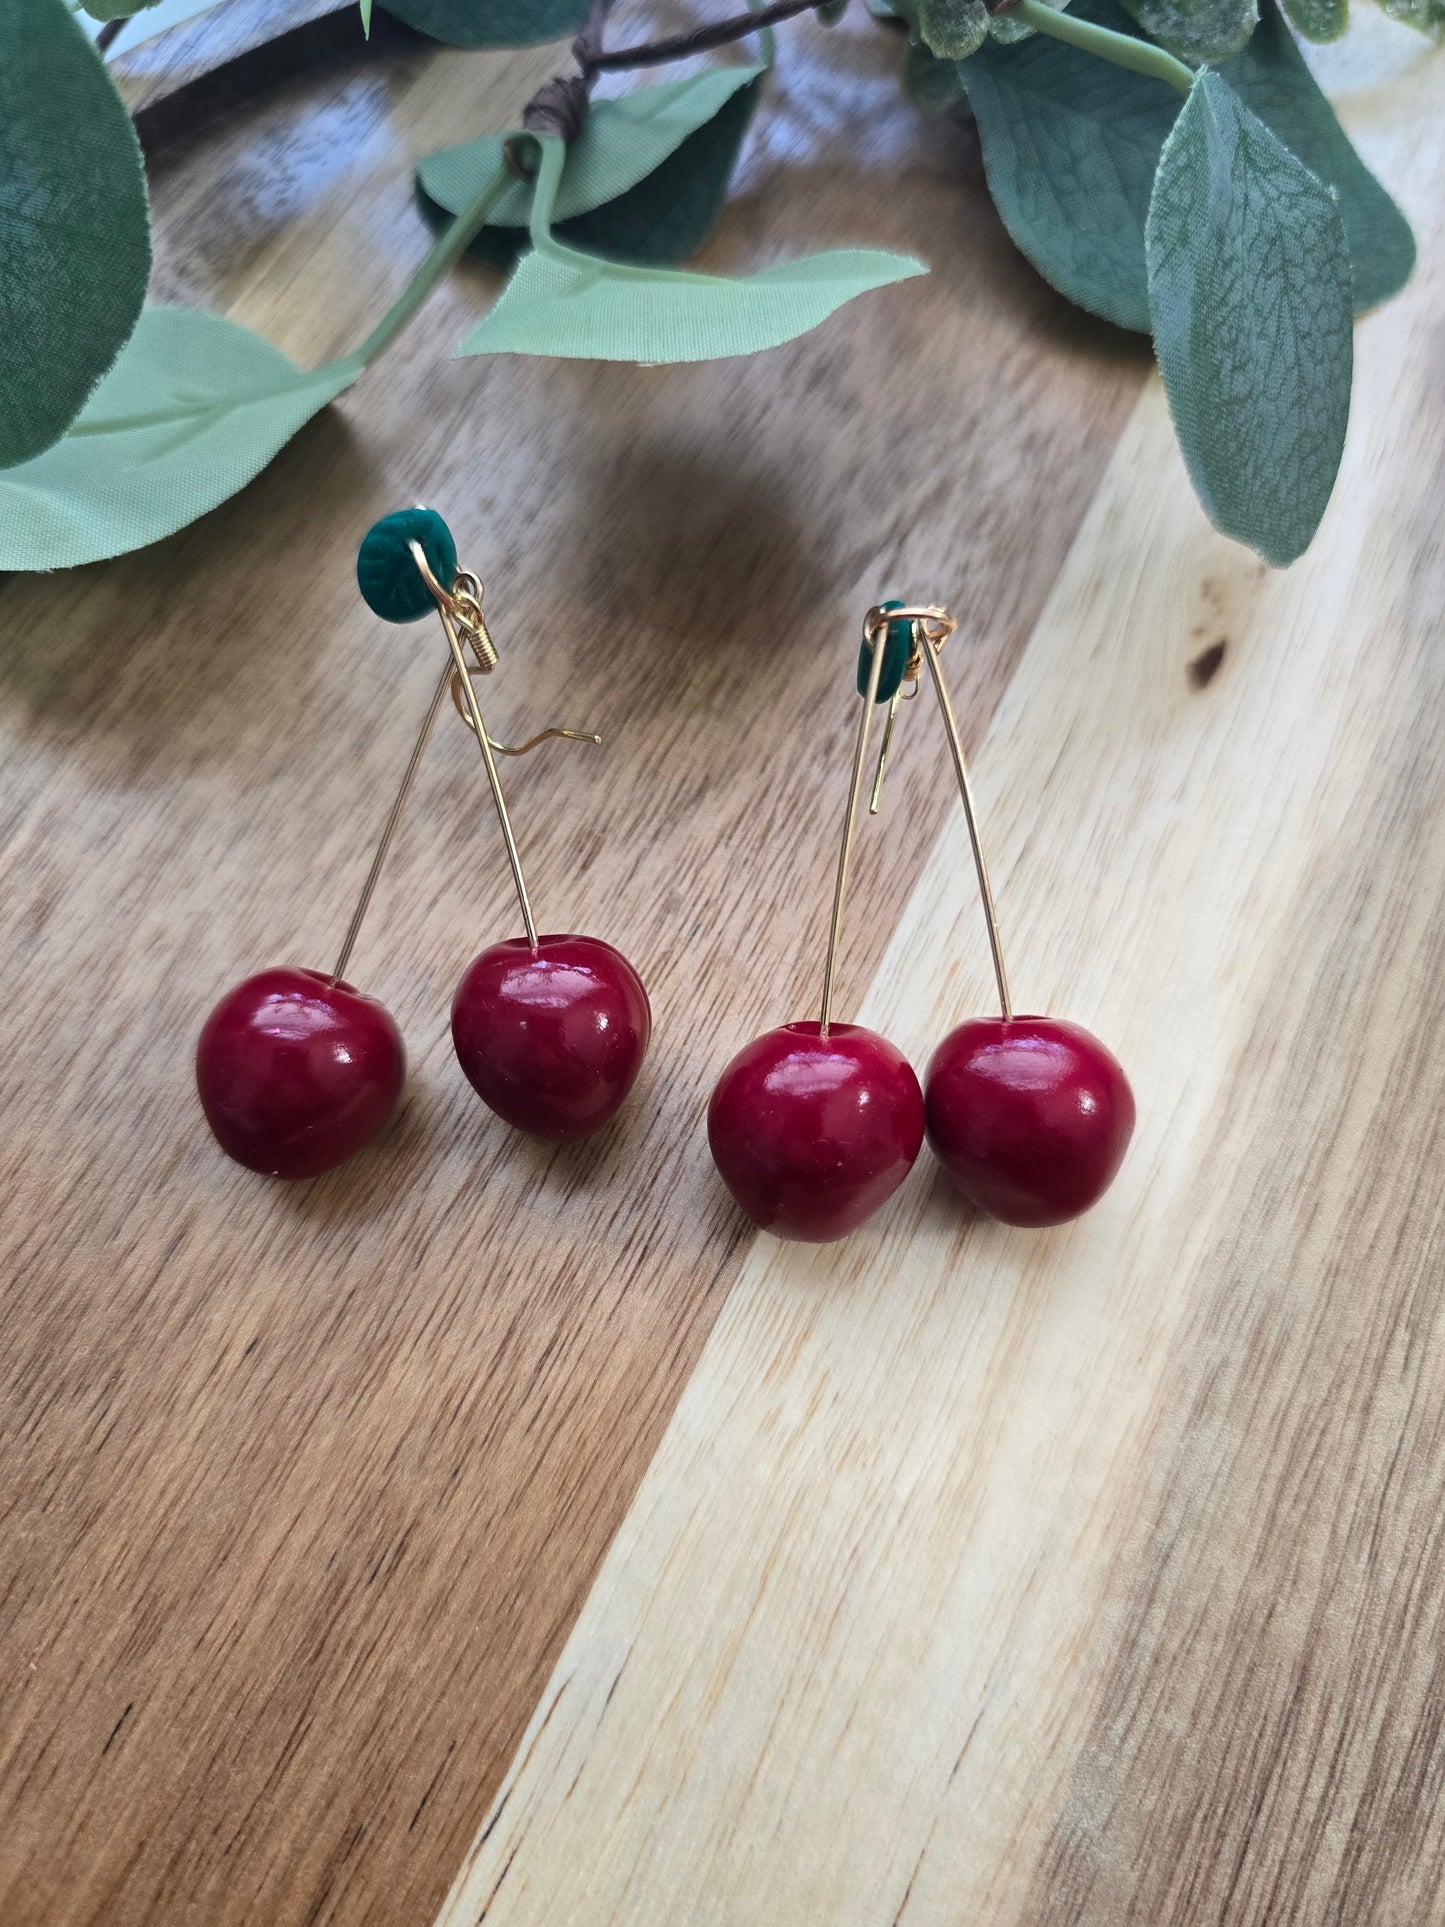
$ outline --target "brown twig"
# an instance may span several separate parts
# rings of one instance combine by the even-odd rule
[[[640,68],[679,60],[714,49],[816,8],[819,0],[774,0],[774,4],[680,35],[597,54],[592,71],[597,72]]]

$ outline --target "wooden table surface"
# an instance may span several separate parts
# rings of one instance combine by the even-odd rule
[[[1192,498],[1142,346],[1069,311],[1014,254],[991,210],[968,134],[901,104],[878,31],[796,29],[709,264],[721,269],[851,240],[919,252],[934,268],[764,359],[658,370],[447,357],[496,286],[480,267],[457,273],[394,352],[237,501],[145,555],[0,589],[4,917],[0,1922],[640,1924],[1414,1922],[1445,1920],[1445,1333],[1445,903],[1444,58],[1373,19],[1350,47],[1344,117],[1416,223],[1423,264],[1405,295],[1359,328],[1355,414],[1338,496],[1309,558],[1282,576],[1212,534]],[[963,619],[950,654],[1019,995],[1103,1033],[1132,1073],[1141,1124],[1118,1186],[1077,1226],[1029,1235],[970,1218],[928,1166],[847,1245],[809,1251],[752,1237],[711,1173],[700,1117],[715,1072],[748,1035],[813,1005],[850,729],[849,661],[860,610],[885,593],[947,599]],[[198,1022],[225,983],[270,961],[329,962],[435,671],[437,637],[379,626],[357,602],[350,563],[370,519],[418,496],[441,506],[490,589],[498,727],[595,726],[604,751],[549,750],[508,774],[542,921],[615,940],[644,971],[658,1023],[644,1082],[612,1132],[561,1150],[510,1135],[464,1088],[445,1021],[458,971],[514,914],[470,739],[451,725],[436,738],[353,968],[402,1021],[414,1063],[408,1108],[386,1141],[325,1181],[286,1189],[227,1165],[200,1124],[189,1067]],[[410,202],[409,157],[507,121],[555,55],[464,56],[418,45],[314,71],[153,156],[160,290],[246,319],[306,361],[362,335],[427,244]],[[911,715],[885,816],[862,846],[840,995],[914,1056],[989,997],[987,957],[941,741],[926,708]]]

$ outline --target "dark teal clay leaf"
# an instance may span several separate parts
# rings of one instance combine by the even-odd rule
[[[1415,243],[1406,218],[1360,158],[1314,80],[1273,0],[1261,0],[1261,22],[1245,51],[1221,71],[1243,102],[1315,176],[1336,191],[1351,261],[1355,312],[1362,312],[1396,293],[1409,277],[1415,263]]]
[[[363,365],[354,359],[303,372],[267,340],[230,321],[181,307],[148,307],[125,350],[66,435],[33,460],[0,473],[0,570],[54,569],[86,563],[143,548],[192,522],[242,488],[318,410],[356,379]]]
[[[569,249],[528,255],[520,263],[498,302],[457,351],[461,354],[511,352],[558,357],[660,363],[703,360],[754,353],[781,344],[812,328],[857,295],[925,271],[917,261],[873,250],[842,250],[787,262],[740,279],[614,265]]]
[[[141,309],[151,262],[144,166],[132,124],[92,42],[61,0],[0,0],[0,379],[0,468],[26,460],[54,442],[65,430],[131,334]]]
[[[1110,65],[1082,51],[1037,35],[1018,48],[985,47],[957,68],[978,122],[989,186],[1010,235],[1041,273],[1072,301],[1120,325],[1146,332],[1150,328],[1144,229],[1158,158],[1181,105],[1177,94],[1163,83]],[[1414,244],[1403,216],[1354,151],[1271,1],[1264,0],[1259,26],[1243,51],[1220,70],[1243,101],[1309,169],[1337,193],[1351,256],[1357,310],[1374,305],[1401,286],[1414,262]],[[1114,0],[1079,0],[1074,13],[1116,31],[1131,31],[1131,22]]]
[[[367,606],[383,620],[399,624],[414,622],[435,613],[437,605],[409,547],[413,540],[420,545],[434,577],[447,590],[454,585],[459,564],[451,530],[439,512],[423,506],[396,511],[372,525],[359,546],[356,568],[358,588]]]
[[[1344,33],[1348,25],[1348,0],[1286,0],[1286,10],[1293,25],[1308,40],[1321,43],[1335,40]]]
[[[719,219],[739,152],[758,101],[765,67],[712,68],[686,79],[595,103],[583,133],[569,151],[558,200],[557,239],[591,251],[640,264],[673,265],[696,251]],[[459,212],[495,173],[506,136],[498,134],[429,156],[418,167],[418,178],[427,197],[449,213]],[[521,182],[505,196],[472,250],[496,266],[509,267],[526,244],[532,189]]]
[[[1201,71],[1162,154],[1145,232],[1156,349],[1174,423],[1195,488],[1215,526],[1284,567],[1308,547],[1332,492],[1347,429],[1352,367],[1351,277],[1344,230],[1334,197],[1246,107],[1218,73]]]
[[[1150,327],[1143,229],[1159,154],[1180,110],[1180,96],[1164,82],[1126,70],[1057,40],[1033,34],[1020,46],[986,45],[957,70],[977,120],[989,187],[1011,237],[1044,276],[1072,301],[1124,327],[1147,332]],[[1074,12],[1113,31],[1132,32],[1130,19],[1113,0],[1082,0]]]
[[[1242,49],[1256,25],[1256,0],[1125,0],[1125,4],[1149,36],[1190,64],[1217,63]]]
[[[900,688],[913,650],[914,630],[912,621],[899,621],[888,624],[884,637],[884,651],[874,703],[889,703]],[[872,670],[873,646],[866,636],[860,646],[855,683],[858,695],[866,698]],[[901,600],[894,598],[879,605],[884,612],[904,607]]]
[[[404,23],[436,39],[457,46],[522,46],[574,36],[586,20],[589,0],[376,0],[376,4]]]

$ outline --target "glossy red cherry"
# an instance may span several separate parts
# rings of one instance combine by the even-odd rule
[[[611,945],[586,935],[541,936],[534,951],[524,937],[496,943],[478,955],[463,974],[452,1004],[452,1033],[457,1056],[470,1082],[487,1105],[512,1126],[545,1138],[570,1140],[596,1132],[615,1116],[635,1082],[651,1037],[651,1011],[646,991],[634,967]]]
[[[708,1134],[714,1162],[733,1196],[755,1223],[782,1239],[829,1242],[854,1231],[898,1189],[917,1158],[925,1132],[922,1094],[912,1066],[888,1040],[863,1027],[832,1023],[825,1038],[817,1022],[798,1022],[772,1030],[747,1045],[720,1075],[708,1108]]]
[[[290,1179],[313,1177],[333,1169],[380,1134],[396,1112],[405,1080],[405,1048],[395,1022],[379,1002],[314,970],[277,966],[238,983],[221,998],[206,1021],[197,1046],[196,1077],[201,1104],[216,1139],[229,1156],[256,1172]]]
[[[942,1041],[932,1059],[924,1083],[929,1146],[967,1197],[984,1212],[1012,1225],[1038,1227],[1060,1224],[1088,1210],[1109,1187],[1123,1160],[1135,1123],[1135,1104],[1125,1072],[1109,1050],[1082,1026],[1043,1016],[965,1021]]]

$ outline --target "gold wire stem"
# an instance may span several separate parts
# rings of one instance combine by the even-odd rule
[[[451,667],[449,663],[444,670],[429,704],[399,787],[381,833],[370,868],[348,927],[330,981],[333,987],[342,979],[378,881],[394,834],[451,678]]]
[[[460,676],[469,712],[468,719],[479,744],[492,796],[502,833],[529,946],[534,953],[537,949],[537,933],[518,850],[503,793],[492,747],[451,612],[444,602],[438,605],[449,645],[454,671]]]
[[[973,794],[957,724],[938,661],[942,637],[936,645],[931,636],[925,636],[922,654],[927,663],[940,708],[960,790],[988,932],[989,941],[1002,1018],[1007,1022],[1012,1019],[1013,1010],[1000,941],[996,911],[987,866],[981,843]]]
[[[820,1016],[820,1033],[825,1039],[829,1033],[838,941],[847,884],[858,802],[866,757],[872,710],[876,701],[884,652],[879,639],[873,638],[868,684],[858,728],[833,899]]]

